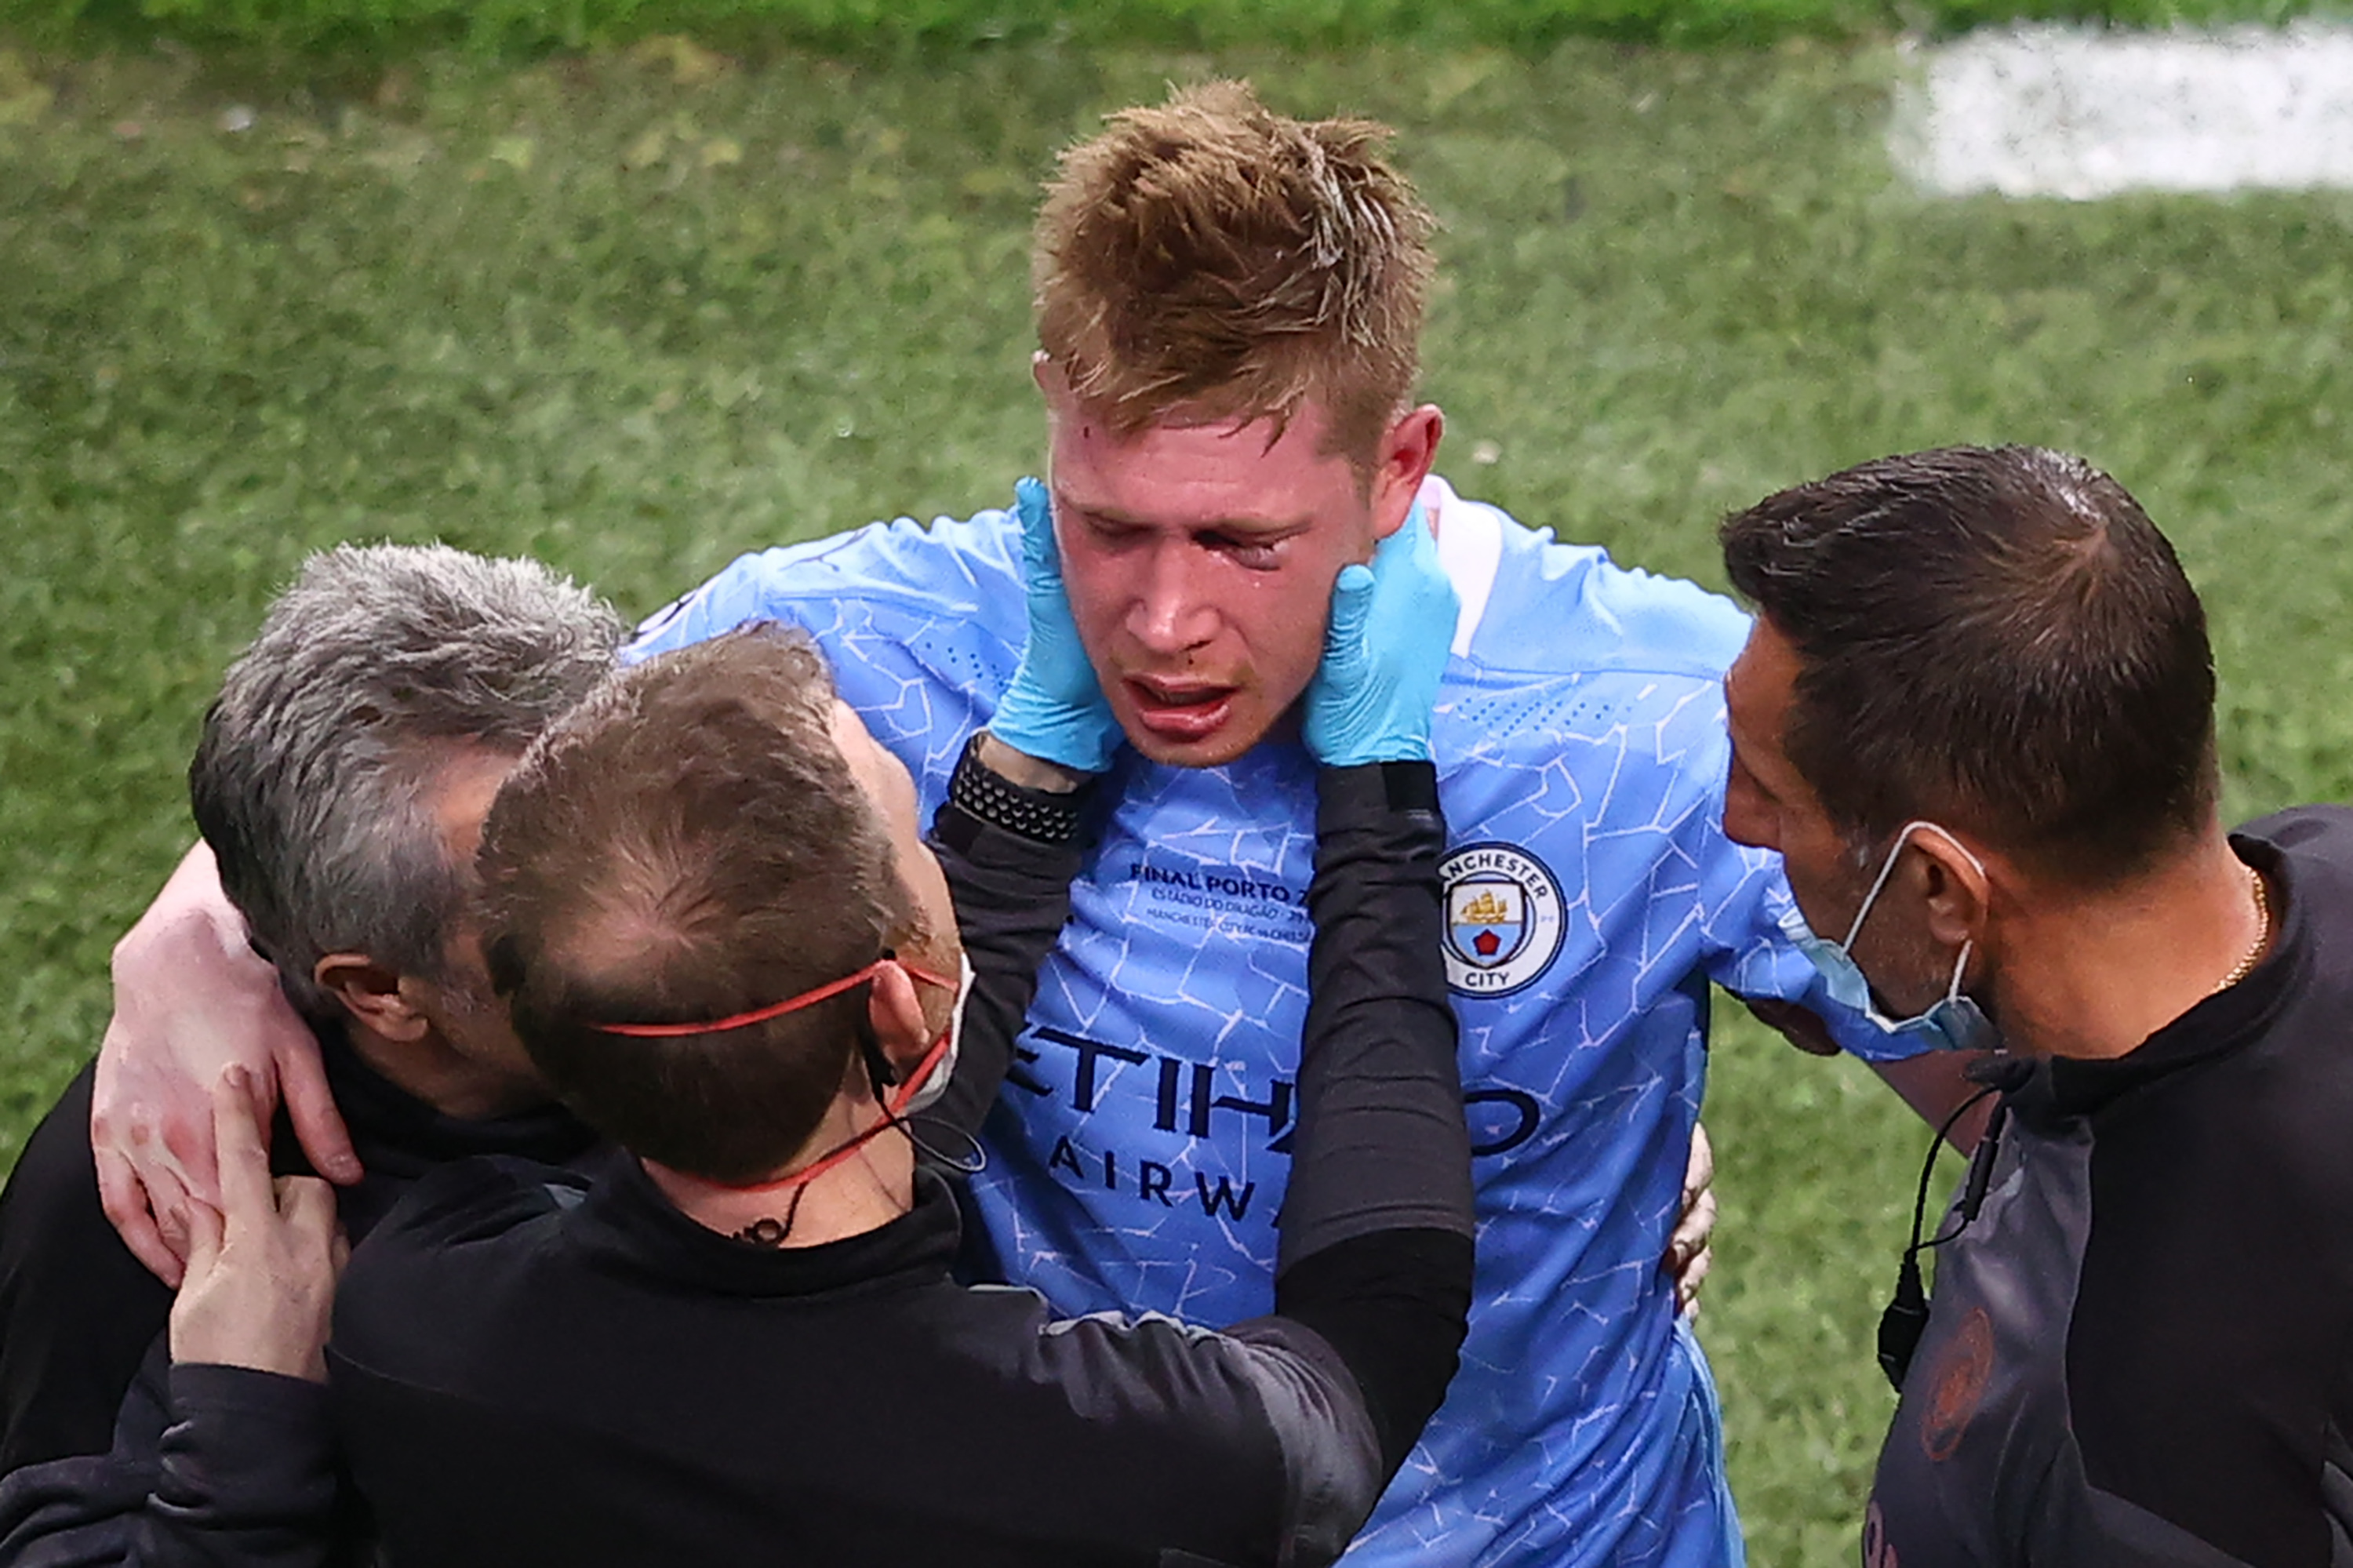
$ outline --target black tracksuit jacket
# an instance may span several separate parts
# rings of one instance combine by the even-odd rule
[[[1468,1146],[1439,944],[1440,823],[1430,768],[1418,764],[1324,770],[1295,1173],[1283,1209],[1273,1316],[1218,1332],[1161,1318],[1059,1319],[1034,1292],[954,1284],[956,1213],[942,1183],[924,1177],[911,1213],[871,1233],[810,1248],[762,1249],[719,1235],[681,1216],[622,1153],[579,1177],[477,1161],[429,1178],[358,1252],[340,1296],[329,1360],[339,1427],[395,1566],[782,1563],[881,1565],[1324,1563],[1342,1551],[1443,1394],[1467,1316],[1472,1254]],[[1021,840],[948,806],[935,826],[976,980],[944,1121],[973,1129],[1005,1071],[1042,960],[1064,922],[1080,853]]]
[[[2274,950],[2257,969],[2113,1061],[2039,1059],[2010,1089],[1981,1208],[1938,1255],[1933,1310],[1880,1458],[1862,1551],[1868,1568],[2348,1568],[2353,1559],[2353,811],[2314,806],[2253,822],[2232,840],[2240,857],[2267,874],[2280,915]]]
[[[100,1564],[199,1563],[294,1567],[321,1561],[322,1533],[351,1533],[333,1520],[339,1495],[325,1398],[315,1385],[234,1369],[169,1365],[165,1335],[174,1294],[130,1254],[100,1208],[90,1139],[91,1072],[85,1068],[30,1137],[0,1199],[0,1568],[97,1568]],[[361,1239],[423,1175],[454,1160],[497,1152],[558,1163],[580,1160],[597,1144],[594,1135],[562,1108],[550,1105],[508,1117],[467,1121],[444,1116],[375,1073],[338,1034],[322,1034],[322,1065],[366,1172],[361,1183],[336,1191],[340,1219],[352,1238]],[[271,1144],[279,1173],[310,1173],[299,1143],[281,1113]]]
[[[470,1160],[427,1175],[353,1257],[330,1350],[334,1426],[374,1517],[355,1522],[347,1492],[320,1482],[328,1457],[319,1390],[289,1380],[216,1368],[173,1368],[174,1417],[155,1489],[98,1552],[13,1561],[313,1563],[369,1537],[391,1564],[739,1563],[1314,1563],[1337,1555],[1443,1394],[1467,1317],[1471,1269],[1469,1161],[1439,948],[1436,863],[1443,835],[1426,765],[1325,772],[1301,1113],[1272,1317],[1219,1333],[1165,1319],[1058,1321],[1031,1292],[955,1287],[956,1213],[943,1182],[923,1173],[911,1213],[874,1233],[819,1247],[775,1251],[738,1244],[686,1221],[617,1150],[573,1171],[526,1159]],[[1041,960],[1061,925],[1079,854],[1018,839],[946,807],[934,829],[977,975],[956,1080],[932,1117],[969,1130],[994,1099]],[[11,1478],[21,1516],[58,1521],[107,1489],[56,1486],[56,1466]]]

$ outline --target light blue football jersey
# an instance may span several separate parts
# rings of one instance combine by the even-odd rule
[[[1365,1564],[1725,1564],[1742,1561],[1709,1372],[1661,1273],[1704,1076],[1709,983],[1814,1006],[1850,1051],[1880,1058],[1904,1050],[1863,1021],[1838,1012],[1777,924],[1789,899],[1775,857],[1730,843],[1720,829],[1728,744],[1719,681],[1746,632],[1736,608],[1690,584],[1616,567],[1599,549],[1561,545],[1431,481],[1422,496],[1464,607],[1433,733],[1449,829],[1447,954],[1476,1161],[1479,1269],[1470,1333],[1451,1391],[1346,1561]],[[1106,786],[1117,807],[1074,892],[1074,919],[1046,967],[1011,1076],[986,1128],[989,1162],[973,1189],[1005,1270],[1068,1313],[1147,1308],[1217,1325],[1268,1311],[1304,1007],[1314,814],[1314,765],[1296,744],[1270,742],[1222,768],[1171,769],[1126,753]],[[760,618],[800,623],[825,646],[843,695],[910,768],[933,811],[966,735],[987,719],[1017,664],[1025,630],[1017,520],[990,512],[923,528],[907,520],[744,557],[643,626],[631,652],[644,656]]]

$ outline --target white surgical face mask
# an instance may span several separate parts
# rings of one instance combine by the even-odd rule
[[[1956,959],[1946,996],[1919,1015],[1891,1021],[1876,1005],[1869,981],[1851,954],[1868,915],[1889,879],[1902,850],[1915,831],[1932,831],[1946,838],[1983,875],[1983,863],[1947,832],[1931,821],[1916,821],[1903,826],[1841,943],[1832,943],[1812,931],[1793,901],[1781,916],[1781,930],[1825,978],[1831,997],[1888,1033],[1936,1050],[1989,1051],[2000,1047],[1999,1034],[1974,1000],[1961,993],[1960,986],[1974,945],[1965,941]]]
[[[968,957],[959,952],[960,969],[955,997],[947,1028],[945,1053],[918,1090],[895,1113],[901,1116],[911,1116],[934,1104],[944,1093],[956,1072],[966,1005],[975,984],[975,972]]]

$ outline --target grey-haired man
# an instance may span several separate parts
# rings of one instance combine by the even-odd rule
[[[491,994],[464,914],[480,826],[501,780],[531,740],[610,670],[621,625],[604,604],[534,563],[482,559],[444,547],[341,547],[311,558],[224,679],[190,769],[192,803],[205,842],[191,863],[217,871],[243,921],[222,940],[262,950],[321,1041],[323,1069],[365,1160],[366,1178],[334,1194],[343,1230],[363,1235],[419,1175],[454,1158],[496,1151],[562,1163],[586,1151],[593,1137],[548,1099]],[[101,1211],[89,1135],[90,1072],[84,1072],[33,1135],[0,1205],[0,1563],[314,1562],[337,1503],[322,1446],[289,1447],[282,1434],[325,1423],[313,1346],[265,1391],[290,1409],[253,1410],[253,1383],[215,1378],[221,1363],[273,1367],[266,1313],[230,1295],[199,1244],[181,1304],[126,1248]],[[280,1213],[321,1207],[295,1241],[324,1225],[324,1188],[280,1181]],[[271,1139],[280,1178],[306,1171],[297,1139]]]

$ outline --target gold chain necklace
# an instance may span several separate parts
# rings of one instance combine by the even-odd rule
[[[2259,871],[2251,866],[2246,868],[2253,885],[2253,892],[2259,919],[2258,932],[2252,946],[2214,989],[2214,994],[2229,989],[2247,977],[2262,959],[2271,938],[2272,914],[2266,883]]]

